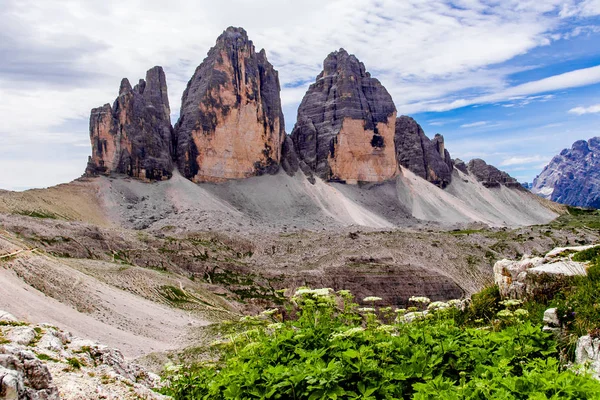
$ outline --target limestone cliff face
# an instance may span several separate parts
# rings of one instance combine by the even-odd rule
[[[421,127],[413,118],[406,116],[401,116],[396,120],[395,135],[395,144],[397,161],[399,165],[409,169],[417,175],[444,189],[451,181],[453,167],[453,163],[449,153],[445,148],[443,136],[438,134],[431,141],[425,134]]]
[[[268,61],[264,49],[256,54],[254,46],[243,29],[230,27],[219,38],[189,82],[182,98],[181,115],[175,127],[177,161],[181,174],[195,182],[216,182],[276,172],[279,167],[283,142],[285,138],[285,125],[279,97],[280,89],[278,74]]]
[[[324,63],[324,69],[318,76],[315,83],[310,86],[299,107],[297,121],[291,136],[302,169],[311,171],[323,179],[333,181],[344,181],[348,183],[384,181],[394,177],[398,171],[395,156],[394,141],[396,110],[390,95],[377,79],[371,77],[363,64],[353,55],[349,55],[344,49],[329,54]]]
[[[122,80],[118,96],[112,107],[108,104],[92,110],[90,120],[90,136],[92,147],[92,155],[89,159],[86,174],[90,176],[117,173],[124,174],[144,180],[161,180],[171,178],[173,169],[172,156],[172,131],[170,119],[170,112],[165,75],[161,67],[154,67],[147,72],[145,80],[141,80],[133,89],[127,79]]]

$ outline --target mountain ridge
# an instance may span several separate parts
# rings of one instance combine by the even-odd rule
[[[550,200],[573,206],[600,208],[600,137],[594,137],[586,141],[582,140],[575,141],[570,149],[566,148],[556,155],[534,180],[532,186],[532,192]]]

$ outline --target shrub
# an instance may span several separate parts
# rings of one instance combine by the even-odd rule
[[[281,322],[277,312],[271,311],[259,317],[244,319],[250,329],[216,344],[223,353],[217,362],[167,368],[167,384],[162,391],[176,399],[426,399],[540,399],[560,397],[566,399],[596,398],[600,392],[600,383],[586,376],[562,370],[558,361],[555,343],[549,334],[527,321],[527,312],[516,308],[520,304],[506,303],[502,327],[498,330],[462,326],[456,321],[460,311],[453,303],[439,304],[425,312],[412,313],[412,322],[408,324],[406,310],[398,310],[394,321],[383,321],[376,316],[382,311],[371,307],[360,310],[347,292],[334,293],[327,289],[301,289],[291,300],[289,306],[295,319]],[[478,310],[496,298],[496,290],[488,289],[475,303]]]
[[[575,253],[572,258],[575,261],[582,262],[596,260],[600,254],[600,246],[597,246]]]

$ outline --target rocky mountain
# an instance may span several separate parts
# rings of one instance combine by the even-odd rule
[[[280,100],[280,86],[277,72],[268,61],[264,50],[257,52],[244,29],[230,27],[218,38],[215,46],[209,50],[208,55],[196,70],[183,94],[180,118],[175,126],[177,161],[181,174],[195,182],[215,182],[277,172],[281,157],[282,144],[285,138],[285,126]]]
[[[473,159],[465,166],[469,173],[476,177],[478,181],[482,183],[484,186],[489,188],[503,186],[520,189],[522,188],[521,184],[515,179],[505,172],[500,170],[493,166],[488,164],[483,159]]]
[[[309,88],[298,110],[298,119],[290,137],[286,135],[281,107],[278,73],[268,61],[264,50],[257,52],[244,29],[230,27],[222,33],[195,72],[183,94],[181,113],[175,128],[171,129],[164,73],[160,67],[151,68],[146,78],[133,88],[126,79],[122,82],[119,96],[113,105],[93,110],[90,123],[93,152],[87,171],[87,176],[125,174],[147,181],[168,180],[165,184],[146,187],[138,182],[97,183],[100,196],[88,209],[95,205],[94,219],[103,220],[97,204],[126,204],[107,210],[118,225],[140,229],[169,221],[168,226],[188,226],[188,219],[209,229],[221,228],[226,224],[252,230],[275,229],[297,226],[306,228],[343,227],[355,224],[379,228],[412,225],[420,220],[443,224],[481,222],[492,225],[516,225],[542,222],[557,216],[530,193],[488,192],[488,188],[521,187],[513,178],[481,160],[473,160],[467,165],[460,160],[452,161],[441,134],[429,139],[415,120],[407,116],[396,117],[396,109],[390,95],[380,82],[368,73],[363,63],[342,49],[329,54],[324,61],[323,70]],[[90,210],[64,210],[61,204],[59,215],[67,213],[76,218]],[[73,187],[79,200],[81,187]],[[458,170],[465,174],[454,182]],[[513,205],[517,201],[523,205],[518,211]],[[281,166],[287,174],[277,174]]]
[[[108,104],[92,110],[90,118],[90,136],[92,147],[92,155],[89,159],[86,174],[90,176],[117,173],[124,174],[144,180],[161,180],[171,178],[173,169],[172,156],[172,129],[170,119],[170,111],[165,74],[162,68],[157,66],[148,71],[145,80],[141,79],[133,89],[127,78],[122,80],[119,91],[119,95],[112,105]]]
[[[594,137],[587,141],[581,140],[575,142],[570,149],[563,149],[559,155],[554,157],[551,161],[534,180],[532,192],[553,201],[574,206],[600,208],[600,137]]]
[[[418,176],[444,189],[451,182],[453,167],[453,163],[448,150],[445,149],[443,136],[438,134],[431,140],[426,136],[421,127],[413,118],[406,116],[401,116],[396,120],[395,135],[394,139],[398,164],[409,169]]]
[[[348,183],[384,181],[394,177],[397,173],[394,144],[396,109],[391,97],[381,83],[367,72],[364,65],[353,55],[348,54],[343,48],[328,55],[323,64],[323,70],[309,88],[299,107],[297,121],[291,135],[300,163],[305,165],[320,178],[331,181],[343,181]]]

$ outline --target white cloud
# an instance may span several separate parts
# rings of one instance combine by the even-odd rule
[[[589,17],[593,16],[600,15],[600,0],[588,0],[578,1],[573,0],[565,2],[560,14],[563,17]]]
[[[597,105],[593,105],[586,107],[576,107],[569,110],[569,113],[580,115],[595,113],[600,113],[600,104],[595,104]]]
[[[600,66],[595,66],[565,73],[503,89],[494,93],[468,98],[463,98],[447,102],[442,100],[428,103],[416,103],[411,106],[416,110],[423,111],[445,111],[476,104],[492,103],[506,101],[513,99],[517,99],[521,96],[525,96],[584,86],[600,82]],[[551,99],[553,95],[538,97],[536,99]]]
[[[488,121],[479,121],[477,122],[476,122],[460,125],[461,128],[468,128],[479,127],[484,126],[488,124]]]
[[[508,158],[504,159],[500,164],[502,166],[506,166],[519,165],[537,163],[546,160],[546,158],[538,155],[533,156],[515,156]],[[512,169],[515,170],[517,169]]]
[[[423,111],[441,111],[472,104],[502,102],[521,105],[529,101],[543,101],[528,96],[600,81],[600,66],[511,87],[509,76],[534,66],[506,66],[505,62],[557,40],[557,32],[564,18],[596,15],[598,0],[574,1],[566,0],[509,0],[500,2],[483,0],[405,0],[305,0],[301,2],[289,0],[232,0],[221,2],[202,0],[172,0],[167,8],[160,0],[114,0],[92,1],[70,0],[3,0],[0,10],[0,112],[2,116],[0,157],[25,157],[27,144],[44,143],[82,148],[89,135],[85,126],[90,109],[114,101],[122,76],[136,82],[154,64],[165,67],[173,116],[178,114],[180,99],[188,80],[219,34],[228,26],[244,26],[258,49],[265,47],[269,59],[279,72],[286,120],[291,124],[296,119],[295,110],[307,88],[321,70],[323,60],[329,52],[343,47],[363,61],[370,72],[382,82],[394,98],[399,114]],[[56,164],[57,174],[63,170],[47,155],[38,160],[49,170]],[[77,128],[65,129],[74,120],[79,121]],[[581,28],[574,36],[595,30]]]

